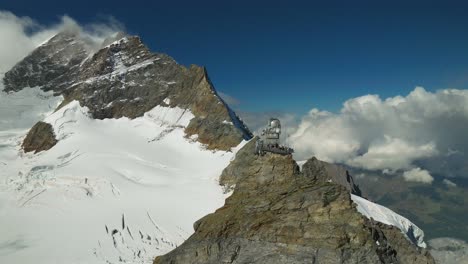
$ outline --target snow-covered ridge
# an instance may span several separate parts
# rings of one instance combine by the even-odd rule
[[[127,36],[125,36],[121,38],[114,41],[109,44],[104,46],[103,48],[109,48],[109,47],[114,45],[128,43],[128,41],[129,41]]]
[[[135,71],[153,64],[156,61],[160,60],[160,58],[152,58],[133,65],[128,67],[124,65],[120,56],[124,56],[121,54],[115,54],[116,62],[114,66],[114,70],[112,72],[95,77],[90,78],[84,81],[83,82],[89,84],[107,79],[113,79],[117,77],[117,76],[121,76],[129,72]],[[73,84],[74,86],[82,82],[80,82]],[[169,82],[166,83],[170,84]]]
[[[231,152],[206,150],[203,145],[185,137],[184,129],[193,117],[193,113],[186,109],[157,106],[141,117],[133,119],[126,118],[97,120],[91,119],[87,108],[74,101],[43,119],[52,125],[59,142],[52,149],[38,154],[22,153],[19,146],[27,130],[19,130],[10,125],[2,131],[0,155],[0,244],[6,245],[0,249],[0,263],[37,263],[39,258],[41,263],[99,263],[124,261],[128,263],[151,263],[154,256],[166,253],[184,241],[193,231],[193,222],[222,206],[226,197],[218,183],[218,177],[233,157],[237,148]],[[46,97],[40,102],[55,107],[57,98]],[[49,112],[50,107],[37,109],[41,113],[30,120],[41,120],[44,113]],[[36,101],[25,98],[24,103],[34,105]],[[12,99],[7,94],[2,100]],[[38,113],[24,112],[29,116]]]
[[[406,218],[394,212],[388,208],[378,204],[369,201],[361,197],[351,194],[351,198],[357,205],[357,210],[362,214],[368,218],[372,218],[377,221],[385,224],[394,226],[400,229],[405,236],[414,244],[422,248],[426,248],[426,244],[424,241],[424,232],[418,227]]]

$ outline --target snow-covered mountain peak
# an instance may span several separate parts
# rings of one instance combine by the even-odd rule
[[[105,40],[109,43],[94,53],[90,53],[85,40],[74,33],[62,32],[34,51],[4,76],[5,91],[17,91],[30,87],[40,87],[45,91],[53,90],[56,95],[61,95],[65,98],[62,106],[74,100],[79,101],[82,106],[88,107],[92,117],[98,119],[127,117],[132,119],[142,116],[148,111],[159,105],[166,106],[165,99],[171,100],[169,106],[190,110],[195,116],[185,130],[188,137],[198,135],[198,140],[212,149],[228,150],[237,145],[244,139],[249,139],[252,135],[245,125],[217,94],[208,76],[205,68],[193,65],[188,68],[178,64],[170,56],[160,53],[153,53],[144,45],[139,37],[116,34],[113,38]]]

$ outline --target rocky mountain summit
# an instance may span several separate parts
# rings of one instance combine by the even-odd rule
[[[332,165],[319,161],[314,158],[306,162],[301,170],[291,156],[283,156],[269,153],[264,156],[254,155],[254,139],[237,153],[235,160],[223,171],[220,182],[228,191],[234,189],[233,194],[226,200],[225,205],[214,213],[206,216],[194,224],[195,233],[183,244],[171,252],[155,259],[154,264],[169,263],[173,264],[182,263],[434,263],[432,256],[424,249],[419,248],[403,235],[399,229],[368,219],[359,213],[350,196],[350,191],[357,190],[349,174],[339,174]],[[340,176],[345,179],[337,181]]]
[[[61,107],[76,99],[81,105],[88,108],[92,117],[98,119],[127,117],[132,119],[141,116],[156,106],[179,107],[191,111],[195,116],[185,130],[187,137],[196,136],[197,140],[206,145],[208,149],[228,150],[237,145],[244,139],[250,139],[252,134],[240,119],[218,95],[211,82],[205,68],[193,65],[187,68],[177,63],[168,55],[151,52],[141,41],[140,37],[118,34],[105,41],[97,50],[77,32],[67,31],[60,33],[35,50],[4,75],[5,92],[14,92],[29,87],[40,87],[45,91],[52,91],[57,95],[65,97]]]

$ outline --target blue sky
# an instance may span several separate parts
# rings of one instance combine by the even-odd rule
[[[217,89],[238,99],[240,103],[237,107],[245,111],[278,111],[302,114],[314,107],[337,112],[346,99],[366,94],[378,94],[383,98],[400,94],[405,95],[416,86],[422,86],[431,91],[447,88],[467,89],[468,82],[468,3],[449,1],[413,1],[409,3],[394,1],[384,4],[379,1],[326,1],[309,2],[289,1],[231,1],[153,1],[149,3],[142,1],[41,1],[3,0],[0,9],[10,11],[19,16],[28,16],[45,25],[57,23],[60,16],[67,14],[83,25],[110,16],[123,23],[129,33],[139,35],[152,50],[167,53],[184,65],[196,64],[206,66]]]

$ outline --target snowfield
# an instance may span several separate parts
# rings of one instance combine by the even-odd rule
[[[131,120],[127,118],[98,120],[90,119],[88,109],[80,106],[78,102],[72,102],[56,112],[52,112],[62,99],[43,92],[36,87],[15,93],[0,95],[1,110],[0,119],[0,263],[119,263],[151,263],[155,256],[166,253],[181,243],[193,233],[193,222],[222,206],[226,197],[218,183],[218,177],[244,142],[231,152],[206,150],[200,143],[184,137],[184,129],[194,115],[188,110],[157,106],[142,117]],[[51,150],[35,154],[22,152],[20,145],[29,128],[39,119],[52,124],[59,142]]]

